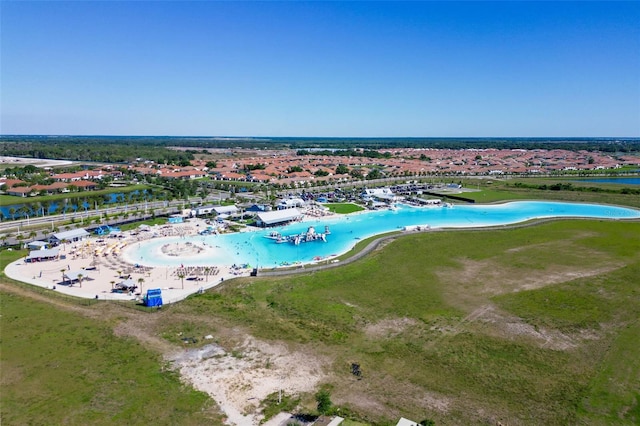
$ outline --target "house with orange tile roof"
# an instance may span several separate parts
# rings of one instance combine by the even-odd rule
[[[201,178],[207,176],[207,173],[205,172],[193,169],[194,170],[170,171],[162,174],[163,177],[175,179],[183,179],[187,180]]]
[[[21,197],[25,197],[34,191],[31,187],[13,187],[11,188],[10,188],[5,191],[7,195],[9,195]]]
[[[19,185],[23,185],[27,183],[23,181],[18,179],[12,179],[0,178],[0,188],[6,190],[13,187]]]

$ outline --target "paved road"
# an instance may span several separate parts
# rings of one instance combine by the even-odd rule
[[[104,207],[96,210],[93,209],[79,212],[36,217],[11,221],[0,222],[0,236],[7,237],[0,244],[13,245],[23,242],[46,238],[51,234],[53,229],[62,225],[80,227],[94,227],[105,224],[115,225],[135,220],[142,220],[150,218],[154,215],[165,215],[178,213],[194,204],[218,203],[222,199],[228,198],[228,193],[222,196],[218,195],[204,199],[197,197],[191,198],[187,201],[183,200],[145,202],[123,206]],[[90,224],[87,220],[93,221],[98,216],[103,217],[106,213],[109,219]],[[114,217],[120,213],[129,213],[128,218]],[[20,239],[16,238],[20,233],[24,238]],[[68,225],[72,219],[74,224]]]

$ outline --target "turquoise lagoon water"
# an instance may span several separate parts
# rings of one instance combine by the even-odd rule
[[[362,239],[378,234],[401,230],[406,226],[421,226],[458,228],[481,227],[512,224],[538,218],[570,217],[620,219],[640,219],[640,210],[603,205],[536,201],[532,202],[514,202],[492,205],[455,205],[451,207],[413,207],[400,204],[396,210],[383,210],[312,220],[280,227],[231,234],[200,236],[186,238],[174,237],[153,239],[130,248],[127,253],[130,260],[149,266],[170,266],[189,265],[193,266],[247,264],[254,267],[267,268],[297,263],[310,263],[349,251]],[[309,226],[314,226],[317,232],[324,232],[326,225],[331,232],[325,241],[315,241],[299,244],[279,243],[264,237],[275,230],[286,236],[305,232]],[[201,254],[189,257],[173,257],[161,254],[162,245],[189,242],[205,248]]]

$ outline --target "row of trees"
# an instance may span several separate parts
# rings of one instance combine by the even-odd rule
[[[102,138],[90,137],[65,137],[55,138],[16,136],[1,136],[0,143],[1,155],[25,157],[112,163],[125,163],[134,162],[138,159],[149,160],[161,164],[175,164],[183,166],[189,165],[194,156],[191,152],[171,149],[167,148],[165,143],[152,143],[148,142],[136,143],[118,138],[106,137]]]
[[[170,199],[170,192],[153,188],[147,188],[149,189],[132,191],[115,194],[96,194],[86,193],[87,195],[66,198],[59,200],[35,201],[9,207],[5,213],[0,212],[0,216],[1,220],[45,216],[50,214],[71,213],[78,211],[90,211],[108,204],[113,205],[134,204],[149,201],[166,200]]]
[[[141,157],[161,163],[166,162],[176,164],[182,159],[192,160],[194,153],[203,152],[202,148],[237,148],[261,149],[330,150],[334,156],[333,150],[352,150],[356,147],[371,151],[382,149],[407,148],[463,149],[478,148],[521,149],[561,149],[573,151],[583,150],[616,153],[640,152],[640,140],[636,138],[209,138],[177,137],[130,137],[94,136],[0,136],[4,155],[12,155],[16,145],[20,145],[20,150],[35,158],[62,158],[69,159],[119,162],[108,158],[119,158],[124,161]],[[78,147],[92,150],[92,155],[87,158]],[[183,150],[173,150],[168,147],[188,147],[193,149]]]
[[[302,156],[314,155],[317,156],[333,156],[354,157],[377,158],[391,158],[392,154],[389,152],[380,152],[376,150],[370,150],[366,149],[362,150],[349,149],[337,150],[333,149],[329,150],[317,150],[311,151],[303,149],[297,151],[297,155]]]
[[[637,194],[640,195],[640,189],[625,187],[620,189],[614,188],[609,188],[590,186],[576,186],[571,183],[538,184],[528,184],[520,182],[516,182],[513,186],[517,188],[522,188],[543,190],[560,191],[596,192],[607,193],[617,193],[629,195],[633,195]]]

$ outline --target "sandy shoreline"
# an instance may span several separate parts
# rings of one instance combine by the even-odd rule
[[[224,280],[250,275],[251,269],[247,263],[245,269],[233,262],[232,248],[219,246],[203,237],[202,242],[195,239],[201,231],[212,227],[204,220],[195,218],[179,224],[155,226],[145,231],[135,230],[108,237],[93,235],[82,241],[60,245],[60,257],[56,260],[28,263],[21,259],[6,266],[5,273],[12,279],[78,297],[108,300],[138,300],[150,288],[161,288],[163,292],[163,302],[168,303],[177,302],[198,291],[214,287]],[[336,218],[336,215],[318,207],[307,211],[301,222],[309,222],[324,217]],[[113,286],[129,278],[138,286],[134,293],[112,293]],[[63,271],[83,274],[82,285],[76,283],[69,285],[63,281]],[[158,247],[151,252],[147,259],[136,250],[149,242],[158,243]],[[260,232],[260,228],[246,227],[241,232]],[[234,252],[244,247],[233,247]]]
[[[143,262],[131,255],[137,244],[141,244],[145,240],[140,238],[140,232],[122,233],[122,238],[109,238],[94,236],[82,241],[60,245],[60,257],[55,260],[28,263],[22,258],[6,266],[5,273],[8,277],[23,282],[77,297],[105,300],[138,300],[149,288],[161,288],[164,303],[173,303],[183,299],[191,294],[214,287],[224,280],[249,275],[251,270],[235,268],[223,264],[213,265],[209,262],[204,262],[205,255],[217,252],[215,247],[202,247],[202,251],[196,255],[202,255],[203,265],[212,265],[207,270],[176,266],[145,266]],[[112,292],[113,286],[127,279],[131,279],[138,287],[133,293],[120,293]],[[194,234],[192,222],[184,224],[172,225],[171,229],[185,236]],[[82,273],[82,284],[63,282],[63,273]],[[189,253],[179,253],[185,259],[191,259]]]

